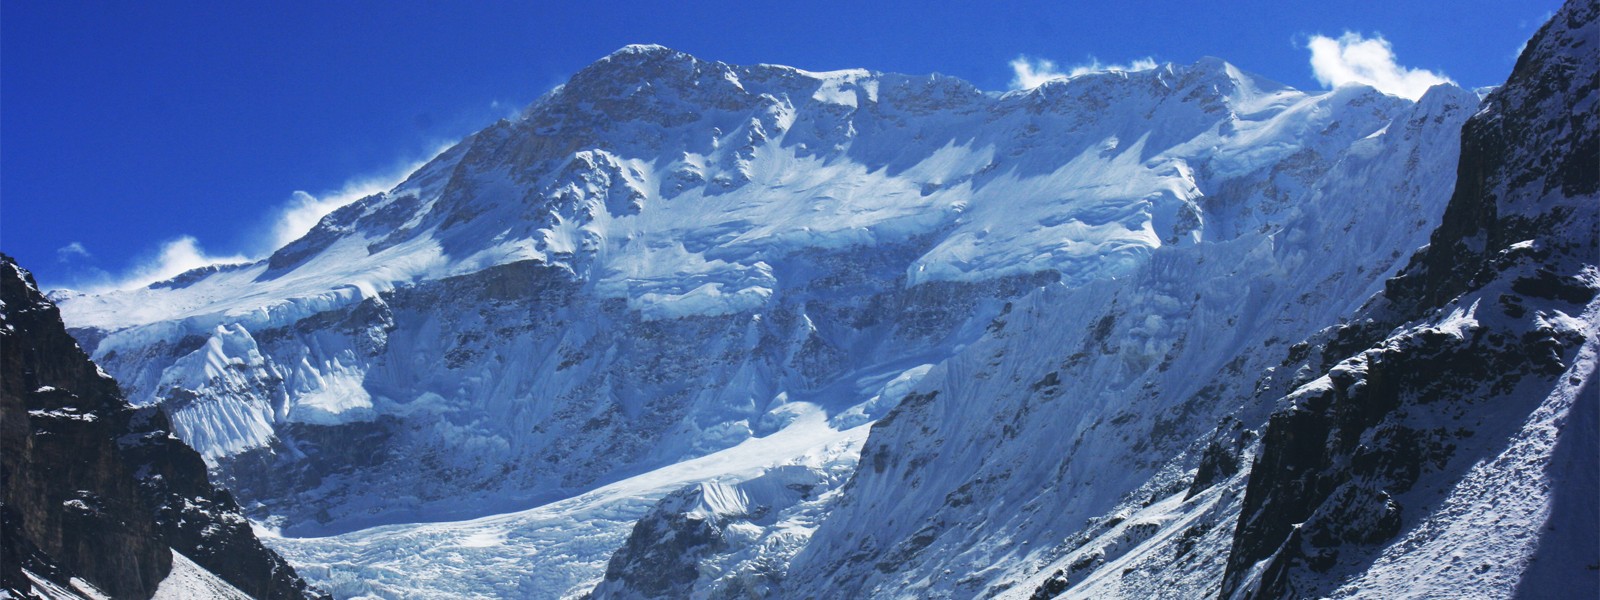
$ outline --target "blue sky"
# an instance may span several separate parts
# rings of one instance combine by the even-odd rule
[[[1316,2],[641,2],[612,4],[501,2],[87,2],[65,1],[0,3],[0,249],[15,256],[47,286],[92,287],[153,277],[161,271],[220,257],[260,257],[284,237],[284,219],[381,187],[448,143],[513,112],[590,62],[628,43],[659,43],[707,59],[739,64],[778,63],[814,70],[862,67],[883,71],[951,74],[993,91],[1011,88],[1022,70],[1064,73],[1095,61],[1126,66],[1142,59],[1185,64],[1207,55],[1302,89],[1322,89],[1331,73],[1361,72],[1361,60],[1392,51],[1396,78],[1446,77],[1466,87],[1499,84],[1511,70],[1517,50],[1560,3],[1554,0],[1392,2],[1327,0]],[[1313,69],[1311,48],[1321,43],[1322,82]]]

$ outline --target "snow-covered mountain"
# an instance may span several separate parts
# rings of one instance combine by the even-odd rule
[[[1134,72],[1091,73],[1008,94],[985,92],[955,78],[718,64],[656,46],[630,46],[598,61],[526,109],[447,150],[394,189],[334,211],[303,237],[258,263],[206,268],[139,290],[61,299],[73,332],[140,405],[159,405],[257,517],[291,535],[353,534],[270,541],[340,594],[550,597],[588,592],[600,597],[1015,597],[1329,593],[1376,562],[1414,555],[1373,553],[1450,513],[1438,503],[1511,433],[1468,425],[1428,429],[1458,402],[1427,403],[1489,380],[1446,349],[1486,328],[1507,328],[1494,351],[1511,357],[1553,338],[1552,356],[1492,362],[1499,371],[1545,373],[1508,394],[1524,399],[1588,377],[1580,344],[1593,339],[1594,310],[1519,291],[1522,313],[1502,324],[1459,296],[1499,289],[1473,278],[1503,250],[1546,267],[1557,300],[1594,288],[1594,190],[1582,188],[1584,151],[1593,154],[1593,3],[1574,3],[1557,16],[1473,122],[1515,121],[1471,141],[1500,150],[1461,155],[1462,125],[1481,108],[1477,94],[1442,84],[1414,102],[1355,85],[1317,94],[1294,90],[1213,59]],[[1423,380],[1370,378],[1390,348],[1445,363]],[[1553,423],[1567,409],[1530,400],[1489,423]],[[1355,389],[1427,404],[1429,409],[1344,409]],[[1364,524],[1284,546],[1287,535],[1321,520]],[[1464,209],[1458,174],[1506,206]],[[1440,457],[1427,467],[1370,457],[1432,449]],[[1558,173],[1577,187],[1531,197],[1523,190]],[[1540,240],[1560,234],[1572,248],[1555,260]],[[1538,140],[1518,137],[1552,122],[1568,124]],[[1487,222],[1517,222],[1482,240]],[[397,525],[472,517],[457,524]]]
[[[1382,191],[1329,188],[1303,205],[1309,218],[1257,238],[1258,246],[1228,254],[1227,244],[1161,249],[1129,277],[1078,287],[1052,285],[1017,302],[997,331],[941,364],[872,429],[854,477],[801,550],[781,553],[790,561],[769,597],[1053,598],[1588,597],[1600,591],[1600,545],[1595,541],[1600,395],[1594,391],[1600,287],[1600,93],[1600,6],[1574,1],[1535,37],[1510,78],[1465,124],[1457,185],[1447,204],[1423,204],[1418,214],[1441,215],[1423,247],[1397,273],[1378,247],[1349,244],[1343,233],[1394,229]],[[697,596],[732,598],[746,593],[750,561],[706,560],[693,585]],[[687,518],[671,545],[726,520],[675,506],[666,500],[648,520],[655,529]],[[609,570],[595,597],[660,597],[648,586]],[[1391,155],[1374,162],[1415,173],[1421,163]],[[616,557],[639,556],[643,523]],[[1362,300],[1373,275],[1383,288],[1357,309],[1343,303]],[[1352,221],[1316,211],[1353,211]],[[704,543],[699,553],[716,553],[722,543]],[[1365,170],[1355,181],[1384,181]]]
[[[1432,224],[1415,207],[1443,201],[1450,189],[1455,127],[1477,102],[1469,92],[1445,87],[1418,105],[1361,87],[1308,95],[1250,76],[1219,60],[1133,73],[1103,73],[996,97],[953,79],[712,64],[663,48],[638,45],[604,58],[528,109],[524,119],[494,125],[443,154],[395,189],[329,214],[312,232],[259,263],[197,272],[141,290],[66,300],[63,311],[137,403],[164,403],[183,437],[222,467],[242,496],[266,503],[293,530],[321,511],[332,526],[437,515],[469,493],[485,498],[552,499],[620,475],[726,447],[782,427],[794,402],[822,405],[853,425],[879,417],[896,399],[873,398],[885,382],[944,358],[983,335],[1008,299],[1058,279],[1067,290],[1131,275],[1163,248],[1250,246],[1309,211],[1316,190],[1400,188],[1379,209],[1393,211],[1411,238],[1383,243],[1393,232],[1351,228],[1376,247],[1413,248]],[[1417,153],[1423,177],[1377,156]],[[1334,169],[1360,161],[1389,177]],[[1400,255],[1370,265],[1369,285]],[[379,481],[407,495],[372,494]],[[1365,289],[1330,295],[1352,304]]]

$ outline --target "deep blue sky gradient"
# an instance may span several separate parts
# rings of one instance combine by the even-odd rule
[[[1004,90],[1013,75],[1007,63],[1022,53],[1070,66],[1091,59],[1121,63],[1143,57],[1186,64],[1208,54],[1301,89],[1316,89],[1303,43],[1310,34],[1383,34],[1403,65],[1442,72],[1467,87],[1499,84],[1508,75],[1517,49],[1560,3],[1554,0],[1239,2],[637,2],[633,3],[381,2],[90,2],[54,0],[0,3],[0,250],[13,254],[47,286],[76,285],[99,269],[116,275],[153,256],[162,242],[192,234],[211,254],[260,254],[268,222],[296,189],[323,194],[354,178],[394,169],[513,112],[587,64],[627,43],[659,43],[709,59],[739,64],[780,63],[817,71],[856,67],[917,74],[939,72],[962,77],[985,89]],[[61,260],[56,250],[79,241],[93,256]]]

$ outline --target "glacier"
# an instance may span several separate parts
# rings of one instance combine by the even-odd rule
[[[1229,554],[1241,516],[1274,506],[1248,500],[1253,457],[1270,450],[1279,409],[1347,392],[1341,344],[1416,327],[1464,331],[1483,309],[1464,306],[1426,327],[1408,319],[1363,321],[1447,220],[1462,155],[1462,129],[1485,98],[1453,85],[1438,85],[1414,102],[1355,84],[1320,93],[1295,90],[1216,59],[1144,70],[1088,73],[1017,92],[986,92],[956,78],[715,63],[659,46],[629,46],[599,60],[526,108],[447,149],[396,187],[333,211],[304,236],[255,263],[208,267],[139,290],[58,296],[66,323],[136,404],[160,406],[259,522],[269,544],[339,597],[833,597],[1127,597],[1212,595],[1263,576]],[[1593,315],[1567,310],[1549,330],[1591,335]],[[670,555],[680,578],[645,577]],[[650,536],[701,540],[671,553]]]

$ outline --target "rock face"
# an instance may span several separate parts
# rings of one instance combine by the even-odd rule
[[[3,534],[5,559],[0,564],[4,589],[25,598],[40,586],[82,590],[72,582],[75,577],[117,598],[150,598],[173,568],[173,552],[181,553],[253,598],[318,598],[282,559],[261,545],[230,495],[209,485],[201,457],[168,433],[170,427],[160,410],[137,410],[125,403],[115,381],[100,371],[65,331],[55,306],[42,296],[28,273],[0,254],[0,429],[0,465],[3,469]]]
[[[1341,585],[1353,589],[1385,583],[1368,565],[1397,570],[1435,559],[1448,580],[1488,595],[1581,596],[1600,590],[1600,543],[1564,531],[1594,526],[1596,507],[1576,505],[1574,497],[1595,497],[1595,334],[1600,222],[1600,59],[1600,9],[1594,2],[1570,2],[1531,40],[1506,85],[1493,92],[1464,128],[1458,184],[1440,226],[1408,265],[1330,346],[1332,366],[1323,377],[1292,394],[1289,408],[1273,415],[1244,502],[1222,595],[1258,598],[1324,595]],[[1564,448],[1586,445],[1591,456],[1576,459]],[[1485,520],[1478,530],[1450,520]],[[1384,549],[1398,539],[1409,553]],[[1367,347],[1345,358],[1342,348]],[[1439,579],[1418,576],[1418,586]],[[1459,503],[1479,502],[1476,512]]]
[[[617,550],[608,563],[603,581],[589,595],[594,600],[612,600],[658,598],[705,598],[728,599],[771,597],[782,592],[790,558],[803,546],[815,524],[843,496],[839,486],[855,466],[853,461],[826,465],[787,465],[771,469],[759,476],[735,484],[706,483],[689,486],[661,499],[649,514],[638,521],[623,547]]]

